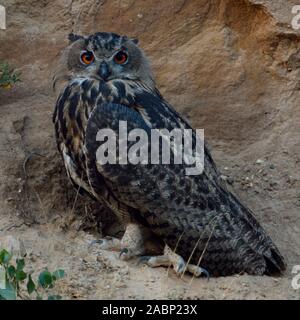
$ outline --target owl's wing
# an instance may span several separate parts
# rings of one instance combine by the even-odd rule
[[[181,116],[170,104],[165,101],[158,90],[154,92],[144,90],[136,94],[135,99],[135,104],[139,107],[138,110],[143,119],[149,124],[151,124],[151,128],[164,128],[170,131],[175,128],[188,129],[192,129],[192,128],[188,121]],[[220,174],[213,160],[209,149],[206,141],[204,141],[205,165],[205,170],[211,177],[215,179],[220,183],[223,181],[220,178]],[[195,138],[194,134],[192,138]]]
[[[100,164],[96,155],[101,142],[96,140],[101,129],[108,128],[114,132],[118,142],[119,136],[119,121],[127,121],[128,131],[135,129],[143,129],[150,139],[152,128],[167,128],[182,127],[183,120],[168,106],[159,103],[155,97],[148,97],[142,101],[138,99],[135,110],[125,105],[106,103],[97,106],[92,113],[88,123],[86,134],[87,163],[89,180],[96,195],[109,191],[118,201],[136,210],[146,222],[153,232],[160,236],[172,248],[177,250],[186,260],[192,255],[192,261],[197,264],[199,257],[203,254],[202,265],[212,273],[217,275],[245,271],[251,273],[260,273],[284,270],[284,264],[283,259],[275,246],[248,209],[241,204],[236,198],[219,184],[215,166],[206,149],[205,158],[205,169],[201,175],[187,176],[185,170],[187,165],[143,164]],[[128,142],[129,150],[135,142]]]

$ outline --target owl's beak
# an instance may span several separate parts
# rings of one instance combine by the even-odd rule
[[[111,73],[107,64],[108,63],[102,62],[100,65],[99,70],[99,74],[101,78],[105,81],[109,77]]]

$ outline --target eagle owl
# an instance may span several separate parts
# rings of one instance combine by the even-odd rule
[[[122,239],[104,239],[98,242],[103,249],[120,250],[120,257],[125,260],[135,257],[152,267],[173,265],[176,274],[182,274],[187,271],[197,276],[202,275],[224,276],[243,272],[255,275],[281,273],[285,268],[284,260],[277,248],[247,207],[228,191],[220,181],[218,171],[205,143],[204,146],[204,171],[198,175],[186,175],[185,164],[110,164],[101,164],[97,159],[96,154],[101,142],[96,139],[97,133],[104,128],[110,128],[118,137],[119,121],[127,121],[129,129],[142,128],[147,132],[151,129],[192,129],[191,125],[164,99],[157,88],[149,63],[137,40],[111,33],[101,33],[85,36],[69,34],[70,45],[65,49],[53,82],[54,88],[59,92],[53,117],[58,148],[62,156],[68,176],[75,187],[111,210],[127,228]],[[153,255],[146,254],[145,242],[153,235],[163,243],[164,249],[161,254]]]

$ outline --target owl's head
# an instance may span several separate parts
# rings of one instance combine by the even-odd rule
[[[56,73],[54,77],[54,87],[60,82],[68,82],[77,78],[92,78],[107,81],[118,79],[138,81],[142,82],[150,88],[154,87],[154,82],[152,73],[148,61],[143,52],[138,46],[138,41],[130,38],[113,33],[106,33],[102,32],[87,36],[83,36],[72,34],[69,35],[70,44],[66,49],[63,54]]]

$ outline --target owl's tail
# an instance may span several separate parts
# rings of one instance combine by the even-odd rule
[[[286,264],[283,257],[274,243],[256,219],[250,209],[243,205],[234,195],[230,193],[230,196],[233,201],[238,204],[242,213],[242,217],[244,221],[246,220],[248,224],[252,226],[252,227],[256,232],[258,236],[261,240],[256,246],[252,247],[256,252],[262,254],[265,261],[265,269],[264,274],[270,275],[279,274],[283,273],[286,268]],[[251,247],[252,245],[250,242],[249,244]]]

